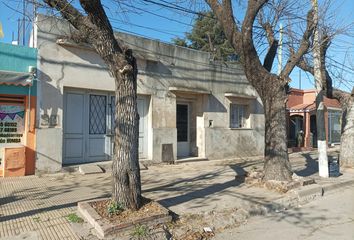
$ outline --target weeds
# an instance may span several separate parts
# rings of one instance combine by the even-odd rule
[[[69,222],[76,223],[82,223],[83,221],[83,219],[79,217],[76,213],[72,213],[68,215],[67,214],[67,218]]]
[[[109,215],[113,215],[118,214],[123,211],[124,211],[124,207],[121,203],[117,202],[113,202],[113,201],[109,203],[107,210]]]
[[[148,236],[149,228],[145,225],[135,225],[135,227],[132,234],[133,237],[141,238],[146,237]]]

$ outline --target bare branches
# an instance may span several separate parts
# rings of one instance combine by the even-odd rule
[[[223,0],[222,5],[223,3],[222,7],[220,4],[217,0],[206,0],[208,4],[213,11],[218,20],[221,24],[223,26],[224,32],[227,38],[234,47],[238,54],[241,54],[242,51],[241,40],[242,39],[240,31],[238,28],[233,15],[233,12],[231,0]]]
[[[300,46],[297,52],[291,55],[288,61],[283,70],[282,70],[280,75],[282,79],[288,79],[289,76],[291,72],[296,65],[302,57],[308,50],[310,46],[310,39],[315,27],[314,23],[313,22],[313,12],[314,11],[310,10],[307,15],[307,22],[306,29],[304,33],[301,41]]]
[[[79,29],[82,24],[83,24],[84,20],[85,17],[74,7],[66,0],[44,0],[44,2],[61,13],[63,17],[69,21],[76,29]]]

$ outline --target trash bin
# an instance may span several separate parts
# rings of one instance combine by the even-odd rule
[[[330,177],[336,177],[340,176],[340,170],[339,157],[335,158],[329,158],[328,160],[329,176]]]

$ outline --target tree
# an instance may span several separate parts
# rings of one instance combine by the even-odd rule
[[[314,40],[313,47],[313,55],[314,69],[315,85],[317,93],[316,100],[316,106],[317,114],[316,112],[317,132],[318,151],[319,157],[318,156],[319,167],[319,176],[324,177],[329,177],[328,161],[327,152],[326,131],[325,125],[324,100],[324,90],[322,77],[321,70],[321,59],[320,52],[321,52],[319,31],[318,22],[318,5],[317,0],[312,0],[312,3],[314,11],[313,18],[313,22],[315,25],[314,35],[313,42]]]
[[[264,180],[275,180],[288,181],[292,179],[292,171],[287,152],[286,113],[285,103],[287,99],[287,87],[290,79],[289,75],[302,56],[306,53],[310,45],[310,40],[314,27],[312,20],[312,11],[308,11],[306,28],[303,34],[298,50],[289,59],[279,75],[271,73],[273,62],[276,54],[277,44],[274,33],[274,27],[270,21],[266,21],[261,24],[265,32],[270,46],[267,51],[263,65],[260,60],[260,55],[255,48],[253,32],[255,19],[268,0],[248,0],[248,3],[241,27],[238,26],[234,17],[233,5],[231,0],[223,0],[222,2],[215,0],[205,0],[212,10],[223,28],[225,35],[234,49],[236,53],[240,55],[244,70],[247,78],[250,83],[257,91],[262,100],[264,109],[265,119],[265,152],[264,175]]]
[[[322,29],[322,35],[320,43],[320,59],[321,63],[320,67],[323,90],[324,95],[325,95],[329,98],[333,98],[337,99],[340,103],[342,108],[342,119],[341,136],[340,159],[341,166],[354,167],[354,152],[351,147],[354,146],[354,87],[351,93],[348,93],[338,89],[333,88],[333,81],[329,71],[326,66],[326,57],[328,48],[330,47],[333,36],[331,36],[327,33],[326,29]],[[314,75],[314,66],[312,66],[306,58],[302,58],[298,63],[298,67],[307,72]]]
[[[224,60],[226,61],[235,56],[234,52],[235,52],[226,37],[221,26],[218,22],[213,13],[214,12],[201,12],[198,16],[195,21],[192,29],[190,33],[186,33],[186,39],[177,38],[171,39],[176,45],[204,51],[212,53],[214,60]]]
[[[112,200],[121,203],[127,208],[135,210],[139,208],[141,204],[141,187],[140,172],[138,158],[138,130],[139,118],[137,108],[137,69],[136,60],[132,54],[132,50],[127,48],[119,41],[115,38],[113,30],[100,0],[80,0],[80,4],[85,13],[82,13],[77,9],[67,0],[44,0],[45,3],[52,8],[57,10],[61,15],[65,19],[75,28],[76,32],[70,37],[76,41],[90,44],[107,65],[111,74],[115,79],[115,128],[113,162],[112,177],[113,175]]]

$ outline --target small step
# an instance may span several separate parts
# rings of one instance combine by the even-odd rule
[[[208,158],[202,157],[185,157],[181,158],[178,158],[175,162],[175,164],[185,163],[194,162],[204,161],[208,161]]]
[[[79,167],[79,171],[80,173],[85,175],[88,174],[93,174],[102,173],[104,172],[103,169],[96,165],[90,164],[86,165],[80,165]]]

